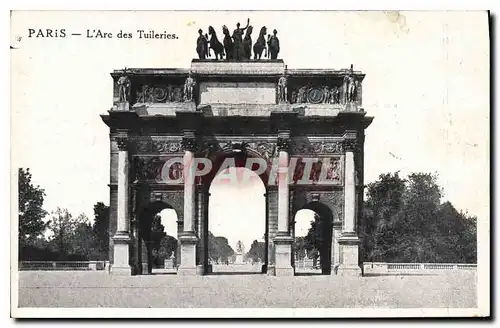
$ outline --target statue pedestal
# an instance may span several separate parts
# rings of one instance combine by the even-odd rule
[[[237,253],[236,256],[234,264],[237,265],[242,265],[243,263],[243,254],[241,253]]]
[[[352,112],[356,112],[358,111],[358,107],[357,103],[351,102],[345,104],[344,111]]]
[[[167,259],[165,259],[164,264],[164,268],[167,269],[174,269],[174,259],[171,257]]]
[[[128,111],[130,110],[130,106],[129,102],[122,102],[120,103],[116,103],[113,109],[115,111]]]

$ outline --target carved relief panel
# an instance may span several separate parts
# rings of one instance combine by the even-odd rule
[[[330,210],[332,214],[334,224],[341,224],[343,221],[343,211],[344,201],[343,190],[331,190],[327,191],[321,190],[316,190],[294,189],[293,192],[292,200],[291,204],[293,217],[296,213],[296,212],[305,207],[316,202],[326,205]]]
[[[134,159],[134,167],[135,179],[138,181],[149,181],[158,183],[173,184],[184,184],[184,179],[182,157],[163,157],[157,156],[139,157],[135,156]]]

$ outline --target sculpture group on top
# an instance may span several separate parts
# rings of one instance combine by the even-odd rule
[[[276,59],[280,50],[278,37],[276,28],[273,31],[273,35],[267,34],[267,29],[264,25],[260,30],[259,35],[252,48],[252,39],[253,26],[249,25],[251,20],[247,19],[247,23],[245,27],[241,27],[240,23],[236,23],[236,28],[231,35],[230,31],[226,25],[221,26],[224,37],[222,44],[218,39],[215,29],[211,26],[208,27],[208,33],[203,34],[203,30],[199,29],[196,49],[199,59],[207,59],[213,54],[216,60],[221,59],[241,61],[242,60],[250,60],[252,57],[252,50],[253,48],[253,59],[260,60],[263,54],[271,59]]]

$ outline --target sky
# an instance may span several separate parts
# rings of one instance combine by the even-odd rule
[[[232,29],[237,22],[245,23],[248,17],[254,28],[254,40],[261,26],[266,25],[268,30],[277,29],[281,48],[279,56],[289,68],[347,68],[352,64],[367,75],[363,83],[363,108],[376,119],[366,131],[365,154],[365,183],[375,181],[381,173],[399,171],[404,175],[413,172],[437,172],[445,199],[483,220],[489,221],[489,160],[490,133],[489,128],[489,39],[487,12],[182,12],[12,12],[11,44],[16,48],[11,53],[11,92],[12,170],[15,177],[17,167],[29,167],[33,175],[33,181],[46,190],[45,206],[48,212],[63,206],[75,215],[83,212],[92,218],[94,203],[101,201],[109,205],[109,130],[99,117],[112,107],[112,80],[109,72],[126,67],[143,68],[188,67],[195,56],[197,30],[212,25],[218,29],[224,24]],[[220,187],[211,191],[210,214],[214,231],[227,234],[231,225],[231,246],[244,233],[256,240],[263,235],[263,219],[263,185]],[[28,38],[28,28],[65,28],[67,33],[79,33],[83,35],[63,38]],[[138,39],[135,32],[140,29],[177,34],[177,40]],[[100,29],[114,34],[112,39],[85,38],[86,29]],[[133,39],[119,39],[114,36],[121,31],[134,33]]]

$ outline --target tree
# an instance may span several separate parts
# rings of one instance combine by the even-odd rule
[[[476,218],[456,210],[450,202],[441,203],[442,193],[441,189],[437,183],[437,176],[426,173],[414,173],[409,175],[405,181],[396,174],[380,175],[379,181],[368,185],[367,199],[363,213],[365,217],[366,224],[362,236],[364,244],[366,259],[370,261],[403,262],[476,262]]]
[[[84,213],[75,218],[71,214],[67,209],[62,209],[58,207],[52,214],[52,218],[49,222],[49,228],[52,233],[51,244],[53,245],[54,249],[58,251],[61,260],[65,260],[69,254],[73,254],[75,251],[75,233],[77,229],[86,230],[87,228],[82,228],[82,225],[86,225],[90,226],[88,219]]]
[[[43,204],[45,193],[44,189],[41,189],[40,186],[34,186],[32,183],[32,175],[28,169],[19,168],[18,175],[18,187],[19,191],[18,200],[19,224],[19,232],[18,239],[20,248],[33,244],[43,233],[46,229],[47,225],[43,220],[48,213],[43,209]]]
[[[161,265],[161,261],[159,252],[161,245],[162,240],[166,237],[165,228],[161,222],[161,216],[156,214],[153,218],[150,237],[153,261],[156,265]]]
[[[77,223],[75,229],[70,236],[69,240],[70,246],[70,252],[67,257],[86,259],[84,260],[95,260],[98,255],[98,250],[94,248],[95,242],[95,237],[93,233],[92,226],[89,221],[85,214],[81,214],[78,219],[79,223]]]
[[[215,236],[209,231],[208,241],[209,255],[211,260],[215,262],[219,261],[224,262],[228,261],[234,254],[234,251],[229,244],[227,238],[219,236]]]
[[[164,260],[167,259],[173,254],[175,258],[176,255],[178,243],[177,239],[167,234],[161,241],[160,243],[160,247],[157,253],[159,263],[164,263]]]
[[[373,236],[377,227],[383,220],[390,221],[392,217],[400,211],[403,205],[403,197],[406,191],[405,180],[400,177],[398,171],[393,174],[389,173],[380,175],[379,180],[367,185],[367,198],[364,203],[363,214],[364,220],[362,220],[363,224],[360,228],[360,236],[363,242],[364,253],[369,254],[373,251]]]
[[[331,231],[332,227],[330,223],[323,219],[315,212],[313,220],[307,234],[304,239],[304,247],[308,252],[308,257],[313,258],[314,266],[316,266],[316,262],[319,256],[320,259],[322,271],[325,274],[329,273],[331,269],[330,253],[331,237]]]
[[[266,246],[265,242],[259,242],[256,240],[254,240],[251,245],[250,249],[244,256],[245,260],[250,259],[254,262],[264,261],[265,258]]]
[[[92,232],[94,241],[93,248],[94,248],[95,260],[108,260],[109,256],[109,207],[102,202],[97,202],[94,206],[94,222],[92,228]]]

